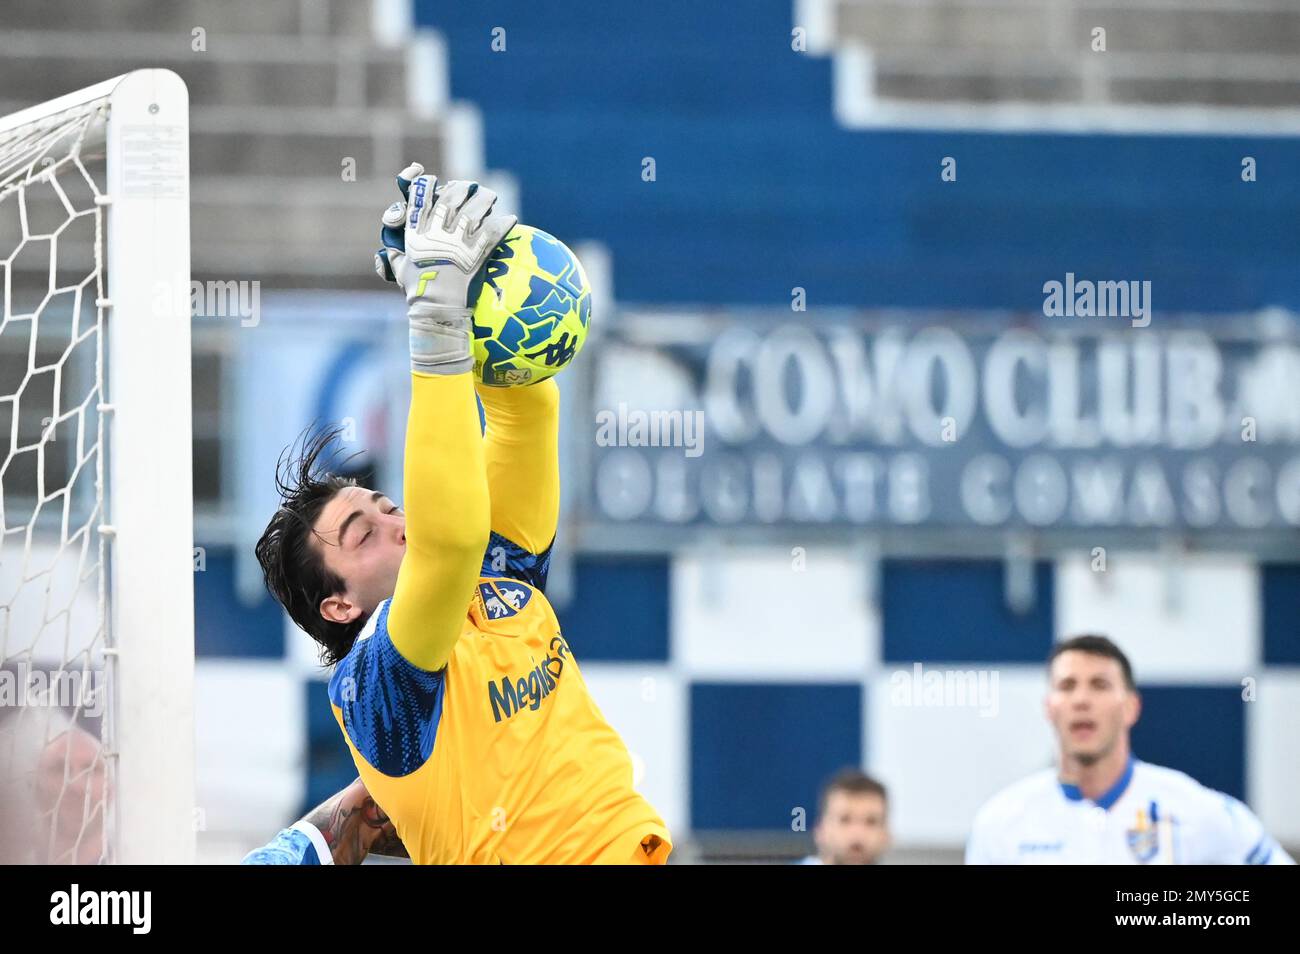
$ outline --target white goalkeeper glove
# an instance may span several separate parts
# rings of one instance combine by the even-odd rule
[[[422,165],[413,162],[396,177],[403,198],[383,213],[382,246],[375,258],[376,271],[383,279],[400,284],[407,294],[412,370],[428,374],[458,374],[472,369],[470,283],[492,252],[517,222],[517,216],[494,211],[497,195],[491,190],[471,181],[451,180],[438,189],[436,176],[425,175]]]

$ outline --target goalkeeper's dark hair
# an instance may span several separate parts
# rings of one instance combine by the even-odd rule
[[[1136,685],[1131,664],[1124,652],[1111,640],[1107,636],[1096,634],[1081,634],[1056,644],[1050,652],[1047,662],[1049,669],[1057,657],[1066,651],[1076,651],[1112,659],[1118,663],[1126,686],[1130,691],[1136,691]]]
[[[268,590],[284,608],[291,618],[319,644],[322,664],[333,665],[346,656],[365,623],[364,617],[347,624],[326,620],[320,613],[321,601],[346,589],[345,581],[326,567],[322,551],[311,544],[315,523],[327,503],[343,488],[357,485],[354,479],[336,473],[358,454],[339,459],[337,446],[343,427],[309,428],[281,454],[276,467],[275,484],[282,501],[254,548]]]

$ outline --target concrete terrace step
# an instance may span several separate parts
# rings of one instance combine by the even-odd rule
[[[345,159],[351,159],[351,172],[359,179],[393,174],[414,158],[436,170],[444,153],[443,141],[433,124],[407,124],[373,120],[353,125],[340,124],[337,129],[305,129],[288,122],[283,130],[206,128],[199,114],[191,130],[191,174],[200,182],[205,176],[284,175],[342,179]]]
[[[1205,2],[1201,0],[1137,3],[1066,0],[864,0],[840,0],[835,9],[836,37],[886,49],[898,48],[1078,52],[1091,52],[1092,29],[1104,27],[1109,52],[1140,51],[1179,53],[1229,52],[1247,54],[1288,54],[1300,48],[1300,7],[1282,2]]]
[[[1278,78],[1233,78],[1151,77],[1112,80],[1108,86],[1109,101],[1117,104],[1134,105],[1150,104],[1163,105],[1203,105],[1257,109],[1270,108],[1300,108],[1300,88],[1294,79]]]
[[[372,262],[382,210],[397,196],[392,175],[412,159],[442,170],[450,160],[446,131],[457,123],[417,117],[407,105],[407,48],[387,48],[371,37],[371,0],[6,0],[0,11],[0,112],[7,113],[140,67],[171,68],[187,82],[191,103],[191,237],[193,274],[198,278],[256,279],[275,287],[375,287]],[[69,233],[62,238],[58,260],[70,266],[90,261],[89,236]],[[10,267],[18,271],[40,272],[48,267],[49,248],[34,246]],[[33,196],[30,213],[56,220],[62,212],[51,198]],[[356,181],[343,180],[344,159],[354,159]],[[204,50],[193,50],[193,29],[204,28]],[[462,164],[473,162],[473,152],[460,151]],[[504,184],[515,203],[513,182]]]
[[[364,287],[373,280],[373,254],[379,246],[380,215],[398,195],[390,169],[342,183],[338,177],[265,177],[209,176],[194,180],[191,191],[191,241],[194,272],[238,278],[291,275],[314,278],[313,287],[336,281],[342,287]],[[481,180],[504,194],[511,186],[498,176],[485,174]],[[286,234],[291,228],[295,241],[286,241]]]
[[[372,256],[379,243],[380,213],[397,195],[391,180],[386,176],[345,183],[336,178],[306,177],[280,179],[225,177],[193,180],[191,195],[191,266],[194,274],[227,279],[261,279],[268,276],[310,275],[322,286],[335,280],[348,287],[363,287],[366,277],[373,277]],[[58,246],[58,285],[73,281],[85,273],[93,259],[91,221],[80,220],[60,238]],[[41,239],[25,243],[8,266],[16,273],[43,274],[49,269],[50,243]],[[59,210],[34,202],[28,212],[36,219],[54,221],[61,217]],[[16,236],[0,235],[8,256],[18,246]]]
[[[931,64],[893,55],[884,61],[877,61],[874,75],[869,80],[874,95],[880,98],[919,101],[987,103],[1013,102],[1043,103],[1070,103],[1082,101],[1085,94],[1084,79],[1063,66],[1044,70],[1031,64],[1005,63],[995,68],[947,65],[938,70]]]
[[[1173,53],[1221,53],[1286,55],[1300,50],[1300,6],[1289,4],[1290,9],[1258,7],[1245,2],[1238,4],[1226,3],[1214,10],[1192,2],[1173,4],[1155,9],[1112,2],[1079,9],[1075,12],[1076,31],[1086,36],[1093,26],[1104,26],[1107,30],[1108,49],[1113,52],[1138,51]]]
[[[333,278],[352,288],[372,273],[372,256],[379,243],[379,216],[397,194],[390,180],[371,179],[350,183],[324,178],[194,180],[191,198],[191,235],[193,273],[229,279],[260,279],[268,275],[309,275],[326,284]],[[92,260],[90,223],[86,220],[60,238],[58,253],[59,284],[84,274]],[[49,268],[50,243],[43,241],[28,241],[9,264],[15,272],[44,274]],[[3,235],[10,251],[17,247],[16,239]],[[43,212],[38,205],[31,211],[38,216]]]
[[[196,179],[191,192],[191,239],[194,270],[252,279],[273,272],[303,273],[324,276],[369,273],[372,266],[372,256],[379,243],[380,215],[397,193],[390,180],[367,179],[344,183],[335,178],[243,179],[232,177]],[[291,230],[295,239],[287,242],[286,234]]]
[[[222,36],[242,34],[303,34],[364,35],[369,31],[370,5],[362,0],[220,0],[219,4],[210,0],[6,0],[0,10],[0,28],[6,32],[16,30],[57,31],[65,30],[182,33],[188,38],[195,27],[207,29],[210,43],[219,43]]]
[[[836,42],[855,41],[878,49],[913,48],[961,48],[969,50],[1021,50],[1066,49],[1069,44],[1070,17],[1062,15],[1061,7],[1029,2],[992,2],[977,4],[956,0],[922,3],[911,0],[841,0],[835,8]]]
[[[163,67],[175,70],[188,84],[192,105],[316,107],[401,107],[405,102],[405,65],[400,53],[375,48],[356,40],[291,38],[261,38],[202,53],[190,52],[187,40],[163,35],[124,36],[121,43],[96,34],[48,34],[0,31],[0,89],[5,100],[39,102],[137,68]]]
[[[1103,57],[1085,53],[1063,55],[974,53],[964,50],[930,50],[923,57],[914,51],[890,50],[874,57],[874,75],[862,78],[876,97],[918,101],[1078,103],[1177,104],[1253,107],[1284,107],[1300,105],[1300,56],[1229,57],[1221,54],[1171,55],[1112,52]]]

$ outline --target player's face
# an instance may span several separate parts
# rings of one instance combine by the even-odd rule
[[[828,798],[826,808],[814,832],[818,853],[829,864],[874,864],[887,848],[889,841],[885,801],[878,794],[832,791]]]
[[[315,525],[316,535],[315,544],[323,556],[326,567],[345,582],[345,592],[326,598],[321,605],[322,616],[337,622],[349,622],[373,611],[379,603],[393,595],[406,546],[404,513],[388,498],[379,492],[357,487],[349,487],[340,491],[325,505]]]
[[[36,776],[35,793],[45,821],[49,826],[48,837],[43,833],[53,860],[81,864],[94,864],[100,860],[103,810],[107,781],[105,761],[98,739],[83,730],[75,727],[52,740],[40,754]]]
[[[1138,718],[1138,695],[1127,687],[1119,661],[1099,655],[1077,651],[1066,651],[1053,660],[1050,675],[1051,684],[1046,702],[1047,714],[1057,734],[1063,756],[1087,764],[1094,763],[1113,751]]]

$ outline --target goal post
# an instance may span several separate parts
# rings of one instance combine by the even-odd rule
[[[179,75],[157,68],[127,74],[109,97],[107,160],[109,195],[107,242],[109,438],[112,613],[110,624],[110,688],[114,685],[118,859],[123,862],[191,863],[194,856],[195,835],[193,677],[194,673],[193,547],[188,92]]]
[[[45,844],[34,846],[37,860],[189,864],[195,855],[193,564],[188,94],[182,78],[168,70],[145,68],[0,119],[0,264],[5,308],[0,333],[0,649],[5,669],[43,687],[44,698],[25,685],[17,714],[0,712],[0,736],[18,738],[0,758],[35,774],[28,787]],[[55,685],[78,681],[92,690],[58,698]],[[89,755],[75,753],[72,738],[83,739]],[[79,812],[83,830],[71,835]]]

